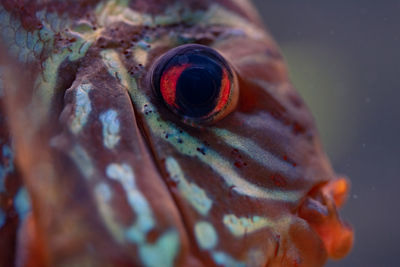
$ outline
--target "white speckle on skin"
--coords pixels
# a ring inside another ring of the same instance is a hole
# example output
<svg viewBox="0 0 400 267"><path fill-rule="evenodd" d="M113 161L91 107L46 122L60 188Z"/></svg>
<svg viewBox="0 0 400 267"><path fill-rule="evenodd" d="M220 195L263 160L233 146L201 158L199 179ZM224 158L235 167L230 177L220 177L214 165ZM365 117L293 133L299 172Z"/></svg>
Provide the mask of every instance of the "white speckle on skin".
<svg viewBox="0 0 400 267"><path fill-rule="evenodd" d="M185 177L179 165L174 158L170 157L166 159L166 167L171 179L178 183L178 189L181 193L198 212L203 215L207 215L212 206L212 201L208 197L204 191L200 187L193 183L189 183Z"/></svg>
<svg viewBox="0 0 400 267"><path fill-rule="evenodd" d="M90 113L92 108L91 106L91 102L89 97L89 93L92 88L92 84L88 83L84 83L86 84L81 84L76 88L75 101L76 99L75 106L75 112L74 117L71 123L70 124L70 129L74 134L78 134L82 129L87 122Z"/></svg>
<svg viewBox="0 0 400 267"><path fill-rule="evenodd" d="M139 251L141 259L145 266L150 267L160 267L158 266L170 267L174 266L174 261L179 249L179 237L177 232L173 230L169 230L164 234L153 244L147 244L140 247Z"/></svg>
<svg viewBox="0 0 400 267"><path fill-rule="evenodd" d="M126 239L134 243L143 242L147 233L153 228L155 224L151 208L145 197L144 197L140 191L136 186L134 174L131 167L127 164L118 164L114 163L107 166L106 173L109 178L116 180L121 183L124 189L128 199L128 202L137 216L137 220L126 232Z"/></svg>
<svg viewBox="0 0 400 267"><path fill-rule="evenodd" d="M117 111L111 109L103 113L99 117L103 127L102 134L103 132L103 140L104 146L108 148L109 149L113 149L118 143L120 139L119 133L120 129L120 122L118 118L118 114Z"/></svg>
<svg viewBox="0 0 400 267"><path fill-rule="evenodd" d="M213 249L217 244L218 242L218 237L214 228L209 222L202 221L195 224L195 235L197 242L202 249L207 250Z"/></svg>

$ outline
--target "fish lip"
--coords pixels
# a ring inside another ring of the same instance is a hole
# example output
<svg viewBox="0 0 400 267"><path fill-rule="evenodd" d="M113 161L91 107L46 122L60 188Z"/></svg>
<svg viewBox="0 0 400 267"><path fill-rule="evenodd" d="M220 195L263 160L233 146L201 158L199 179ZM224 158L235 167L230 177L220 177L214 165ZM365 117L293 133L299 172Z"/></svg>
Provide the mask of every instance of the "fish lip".
<svg viewBox="0 0 400 267"><path fill-rule="evenodd" d="M329 258L338 259L345 257L351 249L354 241L354 233L350 224L349 224L340 217L338 210L346 201L349 190L349 181L345 178L335 178L335 179L317 184L311 189L301 202L296 211L297 216L305 220L322 241Z"/></svg>

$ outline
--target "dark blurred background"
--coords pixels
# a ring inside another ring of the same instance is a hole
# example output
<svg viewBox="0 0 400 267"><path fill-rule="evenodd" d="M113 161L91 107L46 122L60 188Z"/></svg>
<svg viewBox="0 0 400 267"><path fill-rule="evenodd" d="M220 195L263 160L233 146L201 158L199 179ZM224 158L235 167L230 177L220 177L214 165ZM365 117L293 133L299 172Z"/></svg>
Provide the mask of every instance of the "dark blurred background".
<svg viewBox="0 0 400 267"><path fill-rule="evenodd" d="M400 204L398 196L400 188L400 13L400 1L387 0L383 1L370 0L356 1L304 1L282 0L277 1L254 0L265 23L279 44L288 64L292 80L309 105L317 121L324 145L336 171L347 175L352 180L352 187L348 202L341 213L354 226L356 234L355 245L350 255L342 261L329 262L329 267L342 266L360 267L378 266L400 266Z"/></svg>

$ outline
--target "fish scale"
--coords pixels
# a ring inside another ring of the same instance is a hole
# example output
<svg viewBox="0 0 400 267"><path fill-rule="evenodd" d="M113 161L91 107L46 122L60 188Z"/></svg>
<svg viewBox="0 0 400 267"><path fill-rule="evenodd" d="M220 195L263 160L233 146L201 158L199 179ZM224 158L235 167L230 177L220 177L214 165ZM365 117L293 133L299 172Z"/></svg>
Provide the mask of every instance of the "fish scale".
<svg viewBox="0 0 400 267"><path fill-rule="evenodd" d="M242 266L322 266L329 257L341 258L351 249L353 237L351 228L341 220L337 212L348 190L347 180L336 175L321 147L312 116L290 82L277 45L266 31L250 2L233 0L200 1L194 0L168 1L114 0L92 1L32 1L24 8L20 1L2 0L0 4L0 57L2 90L0 94L0 144L3 152L0 157L0 249L0 266L7 266ZM219 52L232 67L238 77L239 104L228 116L209 125L188 125L168 109L154 93L149 81L158 58L168 51L185 44L202 44Z"/></svg>

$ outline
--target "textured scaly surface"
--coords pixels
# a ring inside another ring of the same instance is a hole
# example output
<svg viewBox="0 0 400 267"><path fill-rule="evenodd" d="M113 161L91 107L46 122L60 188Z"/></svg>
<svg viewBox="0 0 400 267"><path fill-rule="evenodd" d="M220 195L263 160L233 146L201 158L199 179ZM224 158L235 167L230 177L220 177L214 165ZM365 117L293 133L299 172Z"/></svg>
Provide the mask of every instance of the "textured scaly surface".
<svg viewBox="0 0 400 267"><path fill-rule="evenodd" d="M238 0L196 1L125 0L51 1L1 0L0 9L0 266L150 266L322 266L328 257L339 258L347 254L352 242L352 230L340 219L336 210L344 201L348 186L347 181L335 175L321 147L312 117L288 79L285 67L277 47L262 25L250 3ZM237 72L240 93L238 107L225 118L210 126L195 128L185 125L154 96L148 78L150 68L157 58L170 49L188 43L204 44L219 51Z"/></svg>

